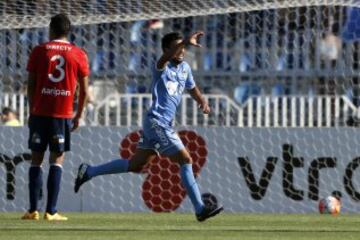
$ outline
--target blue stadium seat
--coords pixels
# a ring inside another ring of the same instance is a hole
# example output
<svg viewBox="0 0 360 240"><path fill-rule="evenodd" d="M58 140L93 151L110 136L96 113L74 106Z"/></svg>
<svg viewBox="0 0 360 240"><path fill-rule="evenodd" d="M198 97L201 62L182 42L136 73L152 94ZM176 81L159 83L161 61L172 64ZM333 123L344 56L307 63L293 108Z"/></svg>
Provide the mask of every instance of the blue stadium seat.
<svg viewBox="0 0 360 240"><path fill-rule="evenodd" d="M285 95L285 88L283 84L281 83L277 83L272 87L271 94L273 96L280 96Z"/></svg>
<svg viewBox="0 0 360 240"><path fill-rule="evenodd" d="M360 18L360 8L355 7L353 8L348 8L347 14L348 16L346 23L344 24L344 28L342 34L342 36L343 40L348 41L354 41L359 39L360 37L360 28L358 22L359 24Z"/></svg>
<svg viewBox="0 0 360 240"><path fill-rule="evenodd" d="M148 88L144 85L139 85L137 88L138 93L146 93L147 89Z"/></svg>

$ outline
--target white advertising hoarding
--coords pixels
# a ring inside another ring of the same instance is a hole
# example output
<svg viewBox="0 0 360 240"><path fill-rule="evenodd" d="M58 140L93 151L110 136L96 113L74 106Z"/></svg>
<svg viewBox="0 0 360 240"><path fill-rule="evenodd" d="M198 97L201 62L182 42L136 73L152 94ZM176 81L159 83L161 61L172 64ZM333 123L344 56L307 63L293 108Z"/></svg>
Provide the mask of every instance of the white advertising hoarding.
<svg viewBox="0 0 360 240"><path fill-rule="evenodd" d="M275 212L294 213L317 212L318 199L332 194L341 195L343 212L360 212L360 136L354 128L335 129L331 128L315 129L228 128L220 127L198 128L189 127L180 134L190 150L197 166L195 170L201 192L211 192L216 195L227 211L236 212ZM72 151L66 154L58 207L62 211L167 211L172 208L181 211L193 211L190 202L182 193L183 189L178 189L179 183L175 167L171 167L161 159L151 164L148 169L141 174L127 174L97 177L84 185L78 194L73 193L73 185L78 165L82 162L93 164L99 164L119 157L119 146L122 141L122 147L130 150L137 140L130 137L124 141L125 136L132 131L138 131L133 128L99 127L84 127L72 135ZM27 146L28 128L18 128L0 127L0 211L22 211L28 208L28 176L29 158ZM44 174L44 191L41 206L45 206L48 164L47 159L43 166Z"/></svg>

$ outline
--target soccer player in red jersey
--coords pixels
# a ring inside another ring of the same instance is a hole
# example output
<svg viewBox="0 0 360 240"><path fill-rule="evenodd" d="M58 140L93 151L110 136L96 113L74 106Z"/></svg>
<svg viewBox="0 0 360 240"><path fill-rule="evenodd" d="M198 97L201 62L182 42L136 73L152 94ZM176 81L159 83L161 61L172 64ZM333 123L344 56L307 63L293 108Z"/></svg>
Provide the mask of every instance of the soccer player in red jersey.
<svg viewBox="0 0 360 240"><path fill-rule="evenodd" d="M50 166L47 183L48 194L47 199L47 205L44 219L49 220L66 220L68 219L58 213L56 207L60 186L62 171L62 164L64 160L64 152L70 151L70 132L78 128L80 119L82 114L87 95L89 68L88 60L85 52L80 48L68 42L67 37L70 31L71 25L69 18L64 14L59 14L51 18L49 33L50 41L35 47L30 56L27 67L29 73L28 80L28 99L30 108L29 129L30 131L28 143L32 153L31 167L29 169L29 188L30 208L21 219L39 220L38 201L42 185L42 171L41 166L47 146L49 146L50 154L49 160ZM78 109L74 116L73 109L74 96L77 83L78 81L80 89L78 100Z"/></svg>

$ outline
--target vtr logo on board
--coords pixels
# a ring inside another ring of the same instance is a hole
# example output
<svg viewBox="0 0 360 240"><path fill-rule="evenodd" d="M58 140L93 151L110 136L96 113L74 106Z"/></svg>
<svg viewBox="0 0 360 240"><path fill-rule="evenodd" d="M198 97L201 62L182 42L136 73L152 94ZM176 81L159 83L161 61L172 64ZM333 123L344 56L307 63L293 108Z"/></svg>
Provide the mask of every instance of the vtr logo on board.
<svg viewBox="0 0 360 240"><path fill-rule="evenodd" d="M267 158L265 167L262 172L259 182L256 181L251 165L251 160L247 157L239 157L238 161L246 183L250 191L251 197L256 200L261 200L265 195L273 174L278 162L279 158L271 156ZM295 157L293 145L285 144L282 147L283 152L282 156L283 160L282 181L283 191L286 196L294 200L300 201L304 199L305 195L304 189L297 189L294 185L294 168L304 168L304 157ZM312 160L312 161L308 170L308 188L307 195L310 200L319 200L319 180L321 176L321 170L328 168L337 168L337 159L333 157L320 157ZM355 201L360 201L360 189L356 190L353 181L354 172L360 165L360 157L356 157L347 164L343 177L343 183L346 193ZM333 195L341 196L341 192L336 189L334 189Z"/></svg>
<svg viewBox="0 0 360 240"><path fill-rule="evenodd" d="M321 172L327 169L337 169L338 160L334 157L319 157L312 160L307 171L307 175L308 189L301 189L295 185L294 172L297 168L304 168L304 158L297 155L293 145L287 144L282 145L282 158L273 156L267 157L265 166L261 173L259 181L256 179L252 167L252 160L247 157L239 157L238 162L245 181L251 196L255 200L262 200L265 196L273 175L275 168L282 167L282 181L283 193L289 198L297 201L301 201L305 198L316 201L319 199L319 185L321 177ZM174 211L179 207L186 196L186 192L181 183L179 164L171 162L168 158L159 156L144 167L140 173L147 174L142 187L142 197L146 205L152 210L158 212L163 212ZM208 153L207 146L204 138L193 131L179 131L179 135L184 144L188 149L193 160L193 168L195 177L199 176L202 168L205 164ZM0 153L0 166L2 163L6 171L6 199L11 200L15 200L15 172L17 165L25 161L30 161L31 157L30 153L24 153L11 157ZM360 169L360 157L356 157L347 164L343 173L342 181L346 194L355 201L360 202L360 187L353 184L359 182L354 179L355 171ZM136 147L141 135L139 130L129 134L122 140L120 154L122 158L130 159L135 152ZM337 189L333 189L333 194L340 196L342 193ZM222 149L214 149L214 151L219 151Z"/></svg>
<svg viewBox="0 0 360 240"><path fill-rule="evenodd" d="M31 156L29 153L25 153L19 154L14 157L10 157L7 155L0 153L0 163L4 164L6 172L6 199L10 200L14 200L15 198L15 174L16 166L22 162L25 161L31 161Z"/></svg>

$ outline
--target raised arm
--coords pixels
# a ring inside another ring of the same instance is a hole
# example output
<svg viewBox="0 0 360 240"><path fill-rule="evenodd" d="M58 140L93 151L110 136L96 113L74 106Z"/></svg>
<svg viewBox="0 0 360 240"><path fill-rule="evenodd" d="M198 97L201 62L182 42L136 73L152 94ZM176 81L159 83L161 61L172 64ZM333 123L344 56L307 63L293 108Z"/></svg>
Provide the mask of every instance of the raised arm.
<svg viewBox="0 0 360 240"><path fill-rule="evenodd" d="M195 87L189 90L189 92L192 98L198 103L199 107L203 112L205 114L209 114L210 112L210 108L207 102L202 95L198 87L196 85Z"/></svg>
<svg viewBox="0 0 360 240"><path fill-rule="evenodd" d="M164 52L163 54L158 61L156 66L158 70L164 69L166 65L168 62L169 61L181 52L186 46L191 45L198 47L202 47L201 46L198 42L198 38L204 34L204 33L200 31L194 33L187 38L175 45L168 51Z"/></svg>

